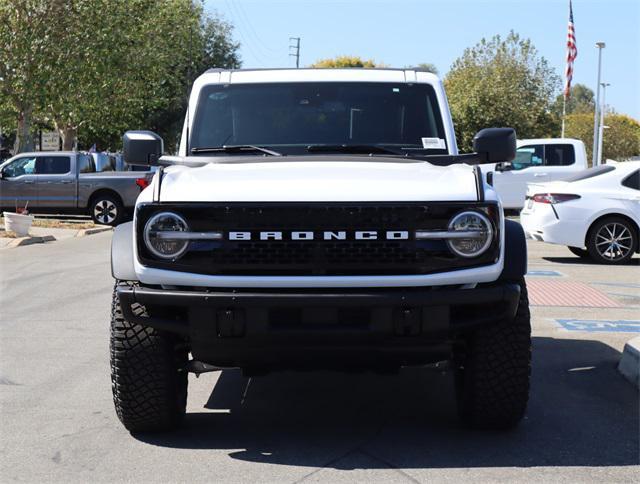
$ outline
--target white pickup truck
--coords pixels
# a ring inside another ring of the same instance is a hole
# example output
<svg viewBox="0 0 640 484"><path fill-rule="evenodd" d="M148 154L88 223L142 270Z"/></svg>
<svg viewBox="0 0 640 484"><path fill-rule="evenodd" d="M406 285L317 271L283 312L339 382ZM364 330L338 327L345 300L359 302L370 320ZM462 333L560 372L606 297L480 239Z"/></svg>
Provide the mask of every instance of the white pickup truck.
<svg viewBox="0 0 640 484"><path fill-rule="evenodd" d="M545 139L518 139L516 157L512 162L503 162L492 165L484 165L483 170L486 174L487 182L493 185L500 198L505 209L521 210L524 206L528 183L543 183L553 181L561 181L588 167L585 147L582 141L576 139L562 138L549 138Z"/></svg>
<svg viewBox="0 0 640 484"><path fill-rule="evenodd" d="M115 281L111 319L111 364L114 401L119 420L131 431L158 430L175 426L186 411L187 374L237 367L253 377L281 369L321 369L395 371L404 366L450 361L456 377L459 414L469 425L486 428L512 427L523 417L528 400L531 342L526 282L526 243L521 225L505 218L495 190L484 182L478 164L513 160L517 139L513 128L484 128L474 137L474 153L459 154L443 85L435 75L406 69L286 69L274 70L209 71L195 80L178 156L164 156L162 138L146 130L125 133L123 154L127 163L159 166L151 185L137 198L134 222L120 225L113 234L112 271Z"/></svg>

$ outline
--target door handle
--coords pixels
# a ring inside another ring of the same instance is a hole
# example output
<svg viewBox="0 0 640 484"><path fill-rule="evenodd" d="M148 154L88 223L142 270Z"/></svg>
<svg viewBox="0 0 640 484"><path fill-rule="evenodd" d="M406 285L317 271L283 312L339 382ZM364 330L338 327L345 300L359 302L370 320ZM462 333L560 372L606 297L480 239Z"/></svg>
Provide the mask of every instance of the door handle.
<svg viewBox="0 0 640 484"><path fill-rule="evenodd" d="M535 172L534 177L539 177L546 176L549 174L547 173L536 173Z"/></svg>
<svg viewBox="0 0 640 484"><path fill-rule="evenodd" d="M26 180L22 183L25 184L33 184L36 182L32 180Z"/></svg>
<svg viewBox="0 0 640 484"><path fill-rule="evenodd" d="M59 183L64 184L70 184L73 182L70 180L63 180Z"/></svg>

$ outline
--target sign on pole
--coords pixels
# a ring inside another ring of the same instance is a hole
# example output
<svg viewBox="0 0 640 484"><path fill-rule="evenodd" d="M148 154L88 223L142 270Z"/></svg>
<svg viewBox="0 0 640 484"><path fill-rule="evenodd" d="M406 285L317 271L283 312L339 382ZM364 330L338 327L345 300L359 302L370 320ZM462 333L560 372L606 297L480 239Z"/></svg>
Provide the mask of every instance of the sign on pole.
<svg viewBox="0 0 640 484"><path fill-rule="evenodd" d="M60 151L60 137L58 131L52 131L50 132L42 132L41 139L41 151Z"/></svg>

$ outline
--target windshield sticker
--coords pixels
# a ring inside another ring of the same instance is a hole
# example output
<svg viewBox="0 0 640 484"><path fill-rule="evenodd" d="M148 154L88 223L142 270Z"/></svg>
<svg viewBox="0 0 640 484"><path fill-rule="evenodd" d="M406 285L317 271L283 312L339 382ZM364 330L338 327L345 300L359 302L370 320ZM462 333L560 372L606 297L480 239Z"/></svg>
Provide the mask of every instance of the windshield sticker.
<svg viewBox="0 0 640 484"><path fill-rule="evenodd" d="M423 148L428 149L446 149L446 144L444 139L439 138L421 137Z"/></svg>

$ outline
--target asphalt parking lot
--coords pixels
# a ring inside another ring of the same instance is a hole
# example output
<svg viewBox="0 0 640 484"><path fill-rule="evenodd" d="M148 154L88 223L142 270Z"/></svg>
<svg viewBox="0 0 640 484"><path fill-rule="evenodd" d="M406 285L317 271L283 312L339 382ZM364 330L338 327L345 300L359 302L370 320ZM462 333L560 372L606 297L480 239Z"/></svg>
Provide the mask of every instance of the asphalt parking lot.
<svg viewBox="0 0 640 484"><path fill-rule="evenodd" d="M133 437L119 423L112 407L108 361L108 320L112 286L109 267L110 232L97 235L0 251L0 317L0 457L2 481L53 482L304 482L413 482L510 481L533 482L637 482L640 470L638 391L615 370L625 341L637 335L640 317L640 258L623 267L606 267L585 263L563 248L530 241L530 277L534 339L531 401L526 418L515 431L500 434L464 430L456 420L451 375L428 369L405 369L399 376L349 375L334 373L284 373L247 380L235 370L190 377L188 416L184 429L172 434Z"/></svg>

